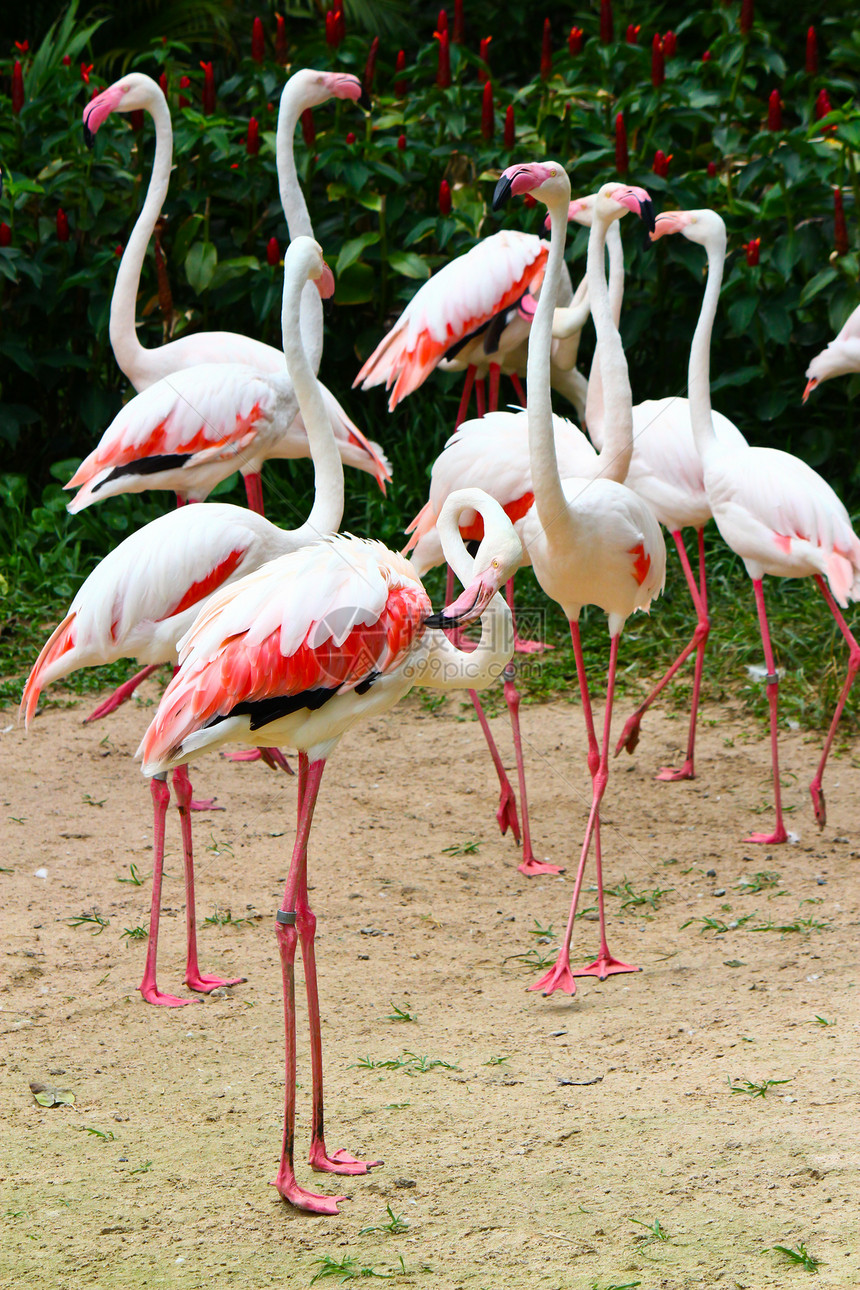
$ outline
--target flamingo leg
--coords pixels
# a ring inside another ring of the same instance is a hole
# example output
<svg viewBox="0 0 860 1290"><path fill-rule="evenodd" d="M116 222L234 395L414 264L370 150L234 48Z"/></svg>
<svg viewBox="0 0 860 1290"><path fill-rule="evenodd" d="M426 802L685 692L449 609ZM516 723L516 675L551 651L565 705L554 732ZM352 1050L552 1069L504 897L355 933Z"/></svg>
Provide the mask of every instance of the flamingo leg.
<svg viewBox="0 0 860 1290"><path fill-rule="evenodd" d="M812 798L816 820L822 829L826 823L826 806L822 784L823 774L838 724L850 690L860 664L860 649L826 583L820 575L815 575L815 579L849 647L849 661L847 675L828 732L818 767L810 786L810 793Z"/></svg>
<svg viewBox="0 0 860 1290"><path fill-rule="evenodd" d="M261 515L265 515L262 487L261 473L257 471L243 474L248 505L250 509Z"/></svg>
<svg viewBox="0 0 860 1290"><path fill-rule="evenodd" d="M516 843L520 843L521 837L515 795L505 770L477 691L471 690L467 692L472 702L498 776L500 789L499 805L495 813L502 837L510 828Z"/></svg>
<svg viewBox="0 0 860 1290"><path fill-rule="evenodd" d="M153 776L150 786L154 809L153 862L153 873L148 944L143 977L139 989L144 1000L151 1004L172 1007L180 1007L195 1001L160 992L156 982L156 964L161 901L166 813L170 799L170 793L165 774Z"/></svg>
<svg viewBox="0 0 860 1290"><path fill-rule="evenodd" d="M477 369L474 365L470 364L467 368L462 393L455 424L455 430L459 427L466 418Z"/></svg>
<svg viewBox="0 0 860 1290"><path fill-rule="evenodd" d="M516 395L520 402L521 407L526 408L526 395L519 377L514 371L510 375L511 384L513 384Z"/></svg>
<svg viewBox="0 0 860 1290"><path fill-rule="evenodd" d="M697 616L697 624L691 639L652 691L627 720L615 749L615 757L625 748L632 755L639 741L641 721L645 713L695 649L696 653L693 693L686 759L681 768L662 767L655 778L669 782L695 778L694 763L694 751L697 715L705 649L710 629L707 607L704 554L704 531L698 529L700 575L698 584L692 571L681 532L677 530L672 532Z"/></svg>
<svg viewBox="0 0 860 1290"><path fill-rule="evenodd" d="M770 713L770 726L776 824L774 832L770 834L754 833L744 840L748 842L772 845L787 842L787 833L783 823L781 805L781 793L778 758L777 711L779 686L770 637L766 613L762 580L753 579L753 583L767 671L767 690Z"/></svg>
<svg viewBox="0 0 860 1290"><path fill-rule="evenodd" d="M128 700L141 683L158 670L161 664L152 664L144 668L120 686L88 716L84 720L85 725L101 719L111 713Z"/></svg>
<svg viewBox="0 0 860 1290"><path fill-rule="evenodd" d="M490 363L489 368L489 377L488 404L490 412L498 410L498 402L501 368L498 363Z"/></svg>
<svg viewBox="0 0 860 1290"><path fill-rule="evenodd" d="M245 749L229 753L222 752L222 757L233 762L249 762L261 760L271 769L280 769L292 777L295 773L284 754L278 748L257 748L253 749Z"/></svg>
<svg viewBox="0 0 860 1290"><path fill-rule="evenodd" d="M485 383L483 378L476 378L475 383L475 391L478 417L480 418L484 416L486 412L486 406Z"/></svg>
<svg viewBox="0 0 860 1290"><path fill-rule="evenodd" d="M514 630L515 652L522 653L541 653L555 648L549 643L522 639L517 635L514 596L514 578L513 576L506 582L506 600L511 613Z"/></svg>
<svg viewBox="0 0 860 1290"><path fill-rule="evenodd" d="M186 904L187 952L185 983L192 990L203 993L208 993L217 987L230 986L244 982L246 978L225 979L215 976L203 976L199 970L197 944L196 905L194 883L192 837L190 812L192 808L192 787L185 765L176 768L173 773L173 789L180 818L183 852Z"/></svg>
<svg viewBox="0 0 860 1290"><path fill-rule="evenodd" d="M517 869L526 876L534 876L548 874L556 875L564 871L559 866L537 861L534 856L531 843L526 788L525 773L519 719L520 697L515 684L516 670L513 663L509 663L504 670L504 694L510 717L517 765L522 823L523 847L523 858Z"/></svg>

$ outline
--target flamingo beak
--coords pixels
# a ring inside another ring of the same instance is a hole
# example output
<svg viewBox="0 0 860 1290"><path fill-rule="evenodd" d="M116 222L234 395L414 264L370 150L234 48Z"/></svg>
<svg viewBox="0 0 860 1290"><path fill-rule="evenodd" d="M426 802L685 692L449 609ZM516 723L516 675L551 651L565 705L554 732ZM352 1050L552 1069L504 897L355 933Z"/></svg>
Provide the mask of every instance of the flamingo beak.
<svg viewBox="0 0 860 1290"><path fill-rule="evenodd" d="M369 113L372 109L372 101L370 96L366 89L362 85L361 93L357 101L359 106Z"/></svg>
<svg viewBox="0 0 860 1290"><path fill-rule="evenodd" d="M499 589L500 582L499 569L491 566L475 579L461 594L455 602L440 613L429 617L424 621L428 627L447 629L471 623L482 615Z"/></svg>
<svg viewBox="0 0 860 1290"><path fill-rule="evenodd" d="M808 380L802 397L802 404L806 404L807 401L812 391L819 383L817 378L813 377Z"/></svg>
<svg viewBox="0 0 860 1290"><path fill-rule="evenodd" d="M511 197L512 193L512 178L505 173L499 179L493 194L492 209L495 212L507 204Z"/></svg>
<svg viewBox="0 0 860 1290"><path fill-rule="evenodd" d="M316 285L320 295L324 301L329 299L334 295L335 289L335 281L332 271L327 263L323 262L323 267L321 275L316 281Z"/></svg>

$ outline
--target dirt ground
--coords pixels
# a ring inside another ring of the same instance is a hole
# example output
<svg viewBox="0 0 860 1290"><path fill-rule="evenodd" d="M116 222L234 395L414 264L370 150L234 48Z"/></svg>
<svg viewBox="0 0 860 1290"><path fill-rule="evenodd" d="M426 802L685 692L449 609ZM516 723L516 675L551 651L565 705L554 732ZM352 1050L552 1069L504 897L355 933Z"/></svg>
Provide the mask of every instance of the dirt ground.
<svg viewBox="0 0 860 1290"><path fill-rule="evenodd" d="M457 699L432 714L413 696L385 719L347 735L327 770L311 844L327 1085L328 1146L385 1159L369 1177L341 1181L307 1169L310 1086L304 1008L299 1009L299 1181L349 1198L337 1218L311 1218L287 1207L273 1190L282 1116L283 1015L274 922L293 838L295 779L211 757L191 767L196 788L229 809L195 816L202 970L248 977L247 983L177 1011L146 1006L137 994L146 943L123 933L149 923L150 794L131 757L151 709L134 702L97 727L82 726L83 703L41 714L28 737L0 713L3 958L0 998L2 1120L0 1286L51 1289L308 1286L329 1260L360 1281L374 1273L401 1284L471 1290L738 1287L750 1290L806 1284L809 1273L772 1249L804 1245L820 1263L814 1285L859 1286L858 1131L860 760L844 747L828 773L828 827L819 835L806 792L820 741L785 731L781 747L793 845L764 849L743 844L744 832L770 822L768 743L731 709L704 710L696 783L667 786L651 778L659 764L678 758L685 722L665 713L648 718L636 756L615 761L604 812L606 885L631 884L609 900L612 949L645 969L604 983L584 979L574 999L525 992L564 926L589 795L580 711L563 703L523 709L536 851L570 867L562 878L521 878L514 842L496 831L494 779L477 726ZM171 811L159 974L161 988L184 994L184 895L177 818ZM44 1109L30 1094L31 1080L75 1092L75 1105ZM596 923L588 916L577 924L574 952L581 962L596 949ZM69 921L94 910L108 923L97 935ZM763 1097L729 1089L773 1080ZM505 718L492 722L512 765ZM620 907L632 893L653 902ZM133 863L145 883L126 883Z"/></svg>

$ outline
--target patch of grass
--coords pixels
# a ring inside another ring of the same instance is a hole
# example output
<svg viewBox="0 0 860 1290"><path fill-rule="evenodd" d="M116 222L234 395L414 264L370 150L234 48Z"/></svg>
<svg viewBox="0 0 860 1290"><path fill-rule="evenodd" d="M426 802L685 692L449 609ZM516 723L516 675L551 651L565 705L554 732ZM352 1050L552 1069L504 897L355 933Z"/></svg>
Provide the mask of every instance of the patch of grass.
<svg viewBox="0 0 860 1290"><path fill-rule="evenodd" d="M109 924L110 920L103 917L95 910L90 913L82 913L81 915L72 917L66 920L70 927L76 928L84 926L91 927L93 930L92 935L99 935Z"/></svg>
<svg viewBox="0 0 860 1290"><path fill-rule="evenodd" d="M827 1027L834 1026L836 1023L827 1019L820 1015L816 1014L814 1018L816 1023L823 1027Z"/></svg>
<svg viewBox="0 0 860 1290"><path fill-rule="evenodd" d="M763 890L778 887L782 877L777 871L760 871L750 875L744 875L735 886L738 891L744 894L757 894Z"/></svg>
<svg viewBox="0 0 860 1290"><path fill-rule="evenodd" d="M767 1079L757 1083L747 1079L734 1084L730 1077L727 1081L731 1094L745 1094L754 1098L765 1098L770 1088L793 1082L793 1076L786 1079L777 1080Z"/></svg>
<svg viewBox="0 0 860 1290"><path fill-rule="evenodd" d="M477 840L472 839L462 843L453 844L442 849L442 854L453 856L461 856L477 854L481 843Z"/></svg>
<svg viewBox="0 0 860 1290"><path fill-rule="evenodd" d="M143 885L145 880L140 874L135 864L132 862L129 866L129 877L124 877L117 875L117 882L125 884L130 884L138 887Z"/></svg>
<svg viewBox="0 0 860 1290"><path fill-rule="evenodd" d="M141 926L137 926L132 928L125 928L121 934L121 938L125 938L129 941L146 939L148 934L147 929Z"/></svg>
<svg viewBox="0 0 860 1290"><path fill-rule="evenodd" d="M406 1010L401 1008L392 1001L390 1004L392 1011L387 1018L393 1022L413 1023L417 1023L417 1018Z"/></svg>
<svg viewBox="0 0 860 1290"><path fill-rule="evenodd" d="M550 924L545 927L541 925L537 919L533 919L534 927L527 929L528 933L543 940L551 940L554 936L553 924Z"/></svg>
<svg viewBox="0 0 860 1290"><path fill-rule="evenodd" d="M509 1061L510 1059L510 1055L503 1056L493 1056L483 1065L490 1067L500 1066Z"/></svg>
<svg viewBox="0 0 860 1290"><path fill-rule="evenodd" d="M360 1266L353 1256L347 1255L338 1260L327 1254L313 1261L319 1266L319 1270L311 1279L310 1285L324 1279L337 1278L341 1285L362 1278L393 1279L401 1276L410 1277L418 1273L428 1273L433 1271L430 1265L422 1263L417 1269L407 1269L402 1255L398 1256L398 1265L380 1272L371 1266ZM366 1229L372 1231L378 1229Z"/></svg>
<svg viewBox="0 0 860 1290"><path fill-rule="evenodd" d="M681 926L681 930L695 923L701 923L701 932L712 931L720 935L744 926L756 916L754 912L727 923L720 919L708 916L687 919Z"/></svg>
<svg viewBox="0 0 860 1290"><path fill-rule="evenodd" d="M152 1168L153 1163L151 1160L147 1160L142 1165L130 1170L129 1174L141 1174L148 1173Z"/></svg>
<svg viewBox="0 0 860 1290"><path fill-rule="evenodd" d="M102 807L105 803L107 799L102 799L98 800L93 798L90 793L84 793L82 799L85 804L96 807Z"/></svg>
<svg viewBox="0 0 860 1290"><path fill-rule="evenodd" d="M380 1232L385 1232L389 1234L401 1234L409 1230L410 1224L402 1217L395 1214L390 1203L386 1206L389 1222L379 1225L360 1229L359 1236Z"/></svg>
<svg viewBox="0 0 860 1290"><path fill-rule="evenodd" d="M205 917L203 921L205 926L214 926L223 927L228 926L237 928L249 925L253 923L254 919L250 917L242 917L234 919L229 909L223 911L216 907L215 911L212 915Z"/></svg>
<svg viewBox="0 0 860 1290"><path fill-rule="evenodd" d="M817 1271L820 1265L820 1260L811 1254L807 1249L804 1242L799 1242L797 1249L776 1244L772 1249L785 1257L794 1265L802 1267L808 1271L813 1272Z"/></svg>
<svg viewBox="0 0 860 1290"><path fill-rule="evenodd" d="M671 1239L669 1234L662 1226L659 1219L655 1219L653 1223L648 1224L641 1220L632 1218L627 1220L645 1229L642 1234L637 1234L633 1239L646 1243L661 1242L667 1242Z"/></svg>
<svg viewBox="0 0 860 1290"><path fill-rule="evenodd" d="M448 1062L442 1059L431 1058L425 1055L420 1056L412 1051L407 1050L397 1058L377 1060L367 1057L361 1058L349 1068L367 1070L403 1070L410 1075L425 1073L438 1068L460 1072L461 1068L456 1064Z"/></svg>
<svg viewBox="0 0 860 1290"><path fill-rule="evenodd" d="M106 1142L111 1142L115 1141L115 1135L113 1131L103 1131L91 1126L79 1125L78 1129L98 1138L100 1140Z"/></svg>
<svg viewBox="0 0 860 1290"><path fill-rule="evenodd" d="M791 922L780 924L770 920L749 929L755 932L761 932L774 931L782 934L797 933L802 933L806 934L813 931L825 931L831 926L829 919L824 921L810 917L811 918L798 918Z"/></svg>
<svg viewBox="0 0 860 1290"><path fill-rule="evenodd" d="M534 947L525 952L509 956L503 961L517 960L530 970L546 968L555 962L556 954L552 952L546 953Z"/></svg>
<svg viewBox="0 0 860 1290"><path fill-rule="evenodd" d="M662 897L674 891L674 888L664 889L658 887L650 891L644 891L637 893L629 880L625 879L614 887L604 887L604 894L621 899L621 909L637 909L646 905L654 910L658 909Z"/></svg>

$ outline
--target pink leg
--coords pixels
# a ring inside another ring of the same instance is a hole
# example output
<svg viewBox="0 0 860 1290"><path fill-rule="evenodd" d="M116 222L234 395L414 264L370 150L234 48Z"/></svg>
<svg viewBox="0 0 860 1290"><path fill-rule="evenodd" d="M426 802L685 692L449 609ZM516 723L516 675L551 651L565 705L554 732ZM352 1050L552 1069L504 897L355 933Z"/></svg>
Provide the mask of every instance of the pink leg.
<svg viewBox="0 0 860 1290"><path fill-rule="evenodd" d="M175 768L173 775L173 788L180 819L183 850L186 901L187 955L185 983L190 989L203 993L208 993L217 987L230 986L244 982L246 978L225 979L214 976L203 976L199 971L196 930L196 904L194 883L191 821L192 787L185 765Z"/></svg>
<svg viewBox="0 0 860 1290"><path fill-rule="evenodd" d="M260 472L250 472L243 475L248 505L250 509L261 515L265 514L264 507L261 476Z"/></svg>
<svg viewBox="0 0 860 1290"><path fill-rule="evenodd" d="M553 649L552 645L548 643L522 639L517 635L514 599L514 577L512 576L506 584L506 598L512 617L514 629L515 651L521 653L538 653Z"/></svg>
<svg viewBox="0 0 860 1290"><path fill-rule="evenodd" d="M692 703L686 760L680 769L663 767L656 777L663 781L677 781L695 778L694 763L694 750L697 714L705 648L709 632L709 624L705 586L704 535L701 528L698 532L700 577L698 586L692 571L681 532L677 530L672 532L697 615L697 625L691 639L650 694L628 719L615 748L616 757L624 747L632 755L639 741L641 720L647 710L694 650L697 650Z"/></svg>
<svg viewBox="0 0 860 1290"><path fill-rule="evenodd" d="M781 844L787 841L787 833L784 827L781 808L781 790L779 774L777 726L778 680L771 643L764 600L762 580L753 579L753 583L767 670L766 684L770 711L770 723L776 826L773 834L753 833L744 841L769 845Z"/></svg>
<svg viewBox="0 0 860 1290"><path fill-rule="evenodd" d="M860 649L826 583L820 575L816 575L815 579L849 647L849 658L848 671L824 746L819 764L810 786L816 821L822 829L826 822L826 807L822 784L823 774L838 724L850 690L860 663Z"/></svg>
<svg viewBox="0 0 860 1290"><path fill-rule="evenodd" d="M247 749L230 753L221 752L222 757L233 762L249 762L261 760L271 769L280 769L291 776L295 774L285 755L278 748L258 748L254 749Z"/></svg>
<svg viewBox="0 0 860 1290"><path fill-rule="evenodd" d="M120 686L87 717L83 720L85 725L101 719L118 708L127 701L141 683L158 670L161 664L153 664L144 668Z"/></svg>
<svg viewBox="0 0 860 1290"><path fill-rule="evenodd" d="M518 376L515 372L510 374L510 379L514 387L515 392L522 408L526 408L526 396L522 384Z"/></svg>
<svg viewBox="0 0 860 1290"><path fill-rule="evenodd" d="M520 697L515 685L516 670L513 664L509 662L504 673L504 693L510 716L517 764L523 836L523 858L517 869L526 876L532 876L548 874L556 875L564 871L560 867L544 862L538 862L534 857L530 836L524 764L518 714L520 703Z"/></svg>
<svg viewBox="0 0 860 1290"><path fill-rule="evenodd" d="M466 418L477 369L474 365L468 365L462 393L455 424L455 429L459 427Z"/></svg>
<svg viewBox="0 0 860 1290"><path fill-rule="evenodd" d="M139 990L144 1000L149 1003L171 1007L181 1007L194 1001L190 999L184 999L159 991L156 981L156 966L162 883L166 811L170 800L170 792L164 776L154 776L150 782L154 811L153 873L148 946L143 977Z"/></svg>
<svg viewBox="0 0 860 1290"><path fill-rule="evenodd" d="M498 410L498 399L501 369L499 363L491 363L489 367L489 391L488 404L490 412Z"/></svg>
<svg viewBox="0 0 860 1290"><path fill-rule="evenodd" d="M477 691L469 690L469 695L474 707L499 779L500 791L499 805L496 812L496 818L503 837L510 827L516 843L520 843L520 831L516 805L516 799L486 717Z"/></svg>
<svg viewBox="0 0 860 1290"><path fill-rule="evenodd" d="M483 378L476 378L475 385L475 389L477 412L479 418L484 416L486 412L486 405L485 384Z"/></svg>

